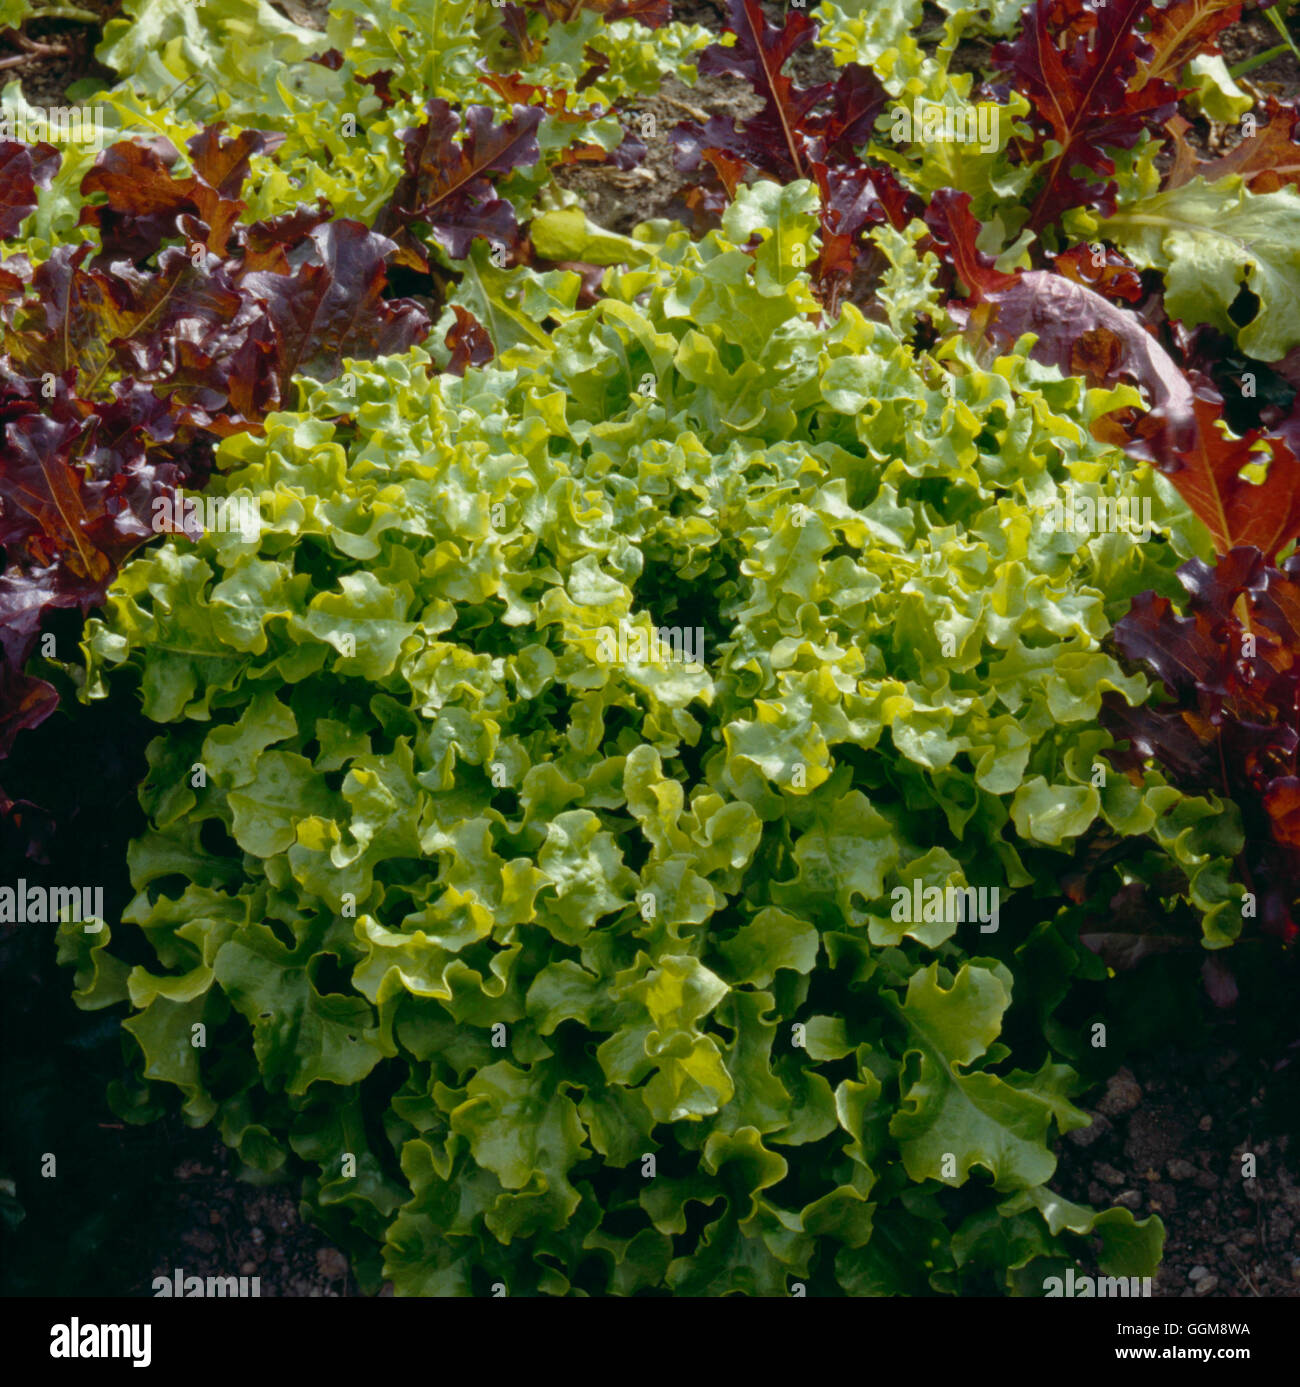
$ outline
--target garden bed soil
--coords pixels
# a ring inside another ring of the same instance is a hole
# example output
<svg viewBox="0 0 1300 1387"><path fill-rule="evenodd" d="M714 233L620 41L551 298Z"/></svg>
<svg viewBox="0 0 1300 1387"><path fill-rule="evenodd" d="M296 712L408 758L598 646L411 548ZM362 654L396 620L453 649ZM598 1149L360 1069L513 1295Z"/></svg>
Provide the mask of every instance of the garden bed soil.
<svg viewBox="0 0 1300 1387"><path fill-rule="evenodd" d="M1300 1132L1296 1132L1297 1077L1300 1055L1274 1071L1251 1063L1226 1042L1188 1054L1173 1047L1119 1070L1092 1102L1093 1126L1069 1133L1059 1148L1060 1163L1052 1186L1067 1197L1097 1207L1123 1205L1140 1217L1157 1215L1166 1228L1165 1255L1152 1291L1158 1297L1300 1297Z"/></svg>

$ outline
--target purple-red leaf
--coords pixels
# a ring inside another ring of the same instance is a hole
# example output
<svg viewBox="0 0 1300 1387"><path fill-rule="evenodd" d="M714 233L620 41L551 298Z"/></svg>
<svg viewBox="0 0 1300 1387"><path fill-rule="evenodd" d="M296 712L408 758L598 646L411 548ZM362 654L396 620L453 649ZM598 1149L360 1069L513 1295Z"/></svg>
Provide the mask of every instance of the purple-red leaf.
<svg viewBox="0 0 1300 1387"><path fill-rule="evenodd" d="M54 706L53 689L23 673L47 611L69 607L85 613L98 604L124 557L152 535L152 502L181 484L200 487L210 473L214 442L224 435L258 428L265 413L288 403L291 378L299 373L328 378L344 358L403 352L427 333L429 317L413 301L385 299L385 261L394 243L356 222L328 222L329 207L301 208L252 227L239 220L245 204L238 198L254 155L272 150L281 138L248 131L227 139L213 126L188 143L193 172L181 179L172 173L179 153L165 141L121 142L104 151L83 180L81 224L96 229L101 243L62 244L35 270L20 256L0 264L0 417L6 432L0 477L0 637L0 757L21 728L36 726ZM20 220L33 183L53 171L52 153L10 154L0 184L7 212Z"/></svg>
<svg viewBox="0 0 1300 1387"><path fill-rule="evenodd" d="M1137 26L1155 8L1151 0L1036 0L1024 11L1021 37L995 46L993 60L1031 104L1036 131L1032 145L1019 151L1024 161L1043 162L1039 189L1026 225L1036 231L1054 222L1069 208L1094 207L1109 216L1115 208L1114 163L1107 150L1132 148L1144 130L1161 126L1176 110L1176 89L1160 78L1146 80L1138 71L1153 60L1156 52ZM1053 154L1046 151L1049 140L1059 147Z"/></svg>
<svg viewBox="0 0 1300 1387"><path fill-rule="evenodd" d="M1135 315L1120 308L1075 279L1045 271L999 272L975 244L979 226L970 211L970 195L944 188L934 195L926 220L937 243L971 293L970 308L951 304L958 316L969 315L1002 344L1009 345L1026 331L1038 335L1032 356L1069 374L1085 375L1093 385L1108 386L1124 379L1143 388L1152 406L1131 432L1103 431L1104 435L1135 453L1173 467L1181 451L1196 446L1196 419L1192 386L1163 347ZM978 306L987 306L982 313L969 313Z"/></svg>
<svg viewBox="0 0 1300 1387"><path fill-rule="evenodd" d="M473 315L459 304L452 305L456 321L445 335L444 342L452 353L446 370L450 373L462 377L469 366L484 366L494 357L494 349L488 333Z"/></svg>
<svg viewBox="0 0 1300 1387"><path fill-rule="evenodd" d="M324 380L338 374L343 356L369 357L404 353L427 333L429 320L421 309L412 303L394 304L384 301L385 257L395 248L392 242L354 221L338 221L314 228L292 258L300 261L289 275L255 271L243 277L240 288L264 306L267 320L255 340L265 344L274 365L281 400L287 398L290 378L300 373Z"/></svg>
<svg viewBox="0 0 1300 1387"><path fill-rule="evenodd" d="M1300 895L1300 560L1293 558L1281 569L1269 566L1256 548L1240 547L1225 555L1215 567L1193 559L1178 571L1188 596L1181 616L1169 600L1150 593L1140 596L1114 630L1115 645L1126 658L1149 669L1173 700L1130 708L1119 694L1105 695L1101 722L1123 746L1107 754L1118 769L1136 775L1146 761L1154 760L1173 784L1191 794L1215 793L1231 799L1242 811L1246 842L1240 860L1243 880L1256 895L1262 928L1290 942L1300 934L1296 921Z"/></svg>
<svg viewBox="0 0 1300 1387"><path fill-rule="evenodd" d="M427 122L404 133L406 172L375 228L388 234L414 220L428 223L437 241L453 259L464 259L474 238L481 237L510 249L518 245L519 231L512 205L498 196L489 177L536 163L540 154L535 133L544 113L540 107L514 106L511 119L494 126L494 112L487 106L470 106L462 134L460 119L446 101L436 98L426 103Z"/></svg>
<svg viewBox="0 0 1300 1387"><path fill-rule="evenodd" d="M43 143L32 146L4 139L0 144L0 238L5 239L17 236L23 222L37 206L36 188L48 186L61 161L61 157L53 146Z"/></svg>

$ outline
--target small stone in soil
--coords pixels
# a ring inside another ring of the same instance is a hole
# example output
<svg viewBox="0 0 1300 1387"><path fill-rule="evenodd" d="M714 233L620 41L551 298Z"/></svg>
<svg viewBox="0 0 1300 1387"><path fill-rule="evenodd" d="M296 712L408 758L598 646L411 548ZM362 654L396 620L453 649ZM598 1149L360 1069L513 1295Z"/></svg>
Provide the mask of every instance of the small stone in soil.
<svg viewBox="0 0 1300 1387"><path fill-rule="evenodd" d="M1208 1132L1212 1129L1213 1119L1210 1114L1206 1114L1199 1119L1198 1126L1200 1130Z"/></svg>
<svg viewBox="0 0 1300 1387"><path fill-rule="evenodd" d="M1197 1281L1194 1288L1197 1296L1203 1296L1211 1294L1217 1289L1218 1283L1218 1277L1213 1274L1207 1274L1205 1277Z"/></svg>
<svg viewBox="0 0 1300 1387"><path fill-rule="evenodd" d="M1110 1186L1119 1186L1127 1182L1124 1174L1111 1165L1103 1162L1097 1164L1094 1168L1094 1172L1099 1180Z"/></svg>
<svg viewBox="0 0 1300 1387"><path fill-rule="evenodd" d="M1190 1282L1195 1283L1210 1275L1209 1269L1202 1265L1197 1265L1192 1268L1187 1276Z"/></svg>
<svg viewBox="0 0 1300 1387"><path fill-rule="evenodd" d="M1127 1190L1115 1197L1114 1204L1135 1211L1141 1207L1141 1193L1136 1190Z"/></svg>
<svg viewBox="0 0 1300 1387"><path fill-rule="evenodd" d="M347 1261L343 1254L336 1249L328 1247L317 1249L316 1256L316 1262L321 1275L331 1279L336 1279L346 1275L348 1268Z"/></svg>
<svg viewBox="0 0 1300 1387"><path fill-rule="evenodd" d="M1175 1158L1167 1163L1168 1172L1173 1179L1182 1181L1193 1179L1197 1173L1197 1169L1191 1162L1181 1158Z"/></svg>
<svg viewBox="0 0 1300 1387"><path fill-rule="evenodd" d="M1142 1090L1131 1072L1126 1068L1121 1068L1107 1083L1106 1093L1097 1105L1097 1110L1107 1117L1113 1117L1136 1110L1142 1098Z"/></svg>

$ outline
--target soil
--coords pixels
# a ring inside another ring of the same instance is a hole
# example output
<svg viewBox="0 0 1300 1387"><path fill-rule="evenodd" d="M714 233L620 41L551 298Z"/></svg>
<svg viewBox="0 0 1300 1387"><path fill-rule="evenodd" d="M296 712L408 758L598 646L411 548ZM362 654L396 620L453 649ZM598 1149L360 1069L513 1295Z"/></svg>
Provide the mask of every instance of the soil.
<svg viewBox="0 0 1300 1387"><path fill-rule="evenodd" d="M179 1161L172 1170L173 1182L161 1185L167 1199L156 1215L156 1245L160 1248L149 1275L171 1278L178 1268L188 1276L257 1276L261 1297L338 1297L358 1294L346 1256L300 1219L296 1197L289 1186L252 1187L237 1180L230 1169L230 1152L213 1133L205 1133L196 1153ZM127 1293L150 1296L152 1289L146 1284Z"/></svg>
<svg viewBox="0 0 1300 1387"><path fill-rule="evenodd" d="M1191 1053L1173 1050L1149 1056L1118 1072L1096 1098L1093 1125L1064 1139L1054 1186L1067 1197L1099 1207L1114 1204L1161 1217L1167 1231L1165 1259L1154 1287L1156 1296L1300 1297L1300 1137L1293 1135L1296 1057L1284 1073L1262 1068L1222 1044ZM170 1167L174 1178L153 1183L145 1236L153 1249L132 1258L138 1279L125 1294L150 1295L150 1279L181 1269L188 1275L258 1275L262 1296L341 1296L358 1294L344 1255L300 1219L291 1186L252 1187L234 1179L227 1150L211 1131L190 1132L173 1119L141 1131L106 1122L95 1123L92 1164L149 1160L151 1171ZM667 133L678 121L720 114L742 121L759 107L749 87L735 78L702 76L693 87L669 78L658 95L635 103L635 110L656 118L644 166L630 171L581 166L562 169L558 179L579 194L591 220L621 233L648 218L671 215L686 178L676 170ZM29 23L28 38L39 47L23 49L13 37L0 38L0 84L16 78L33 104L61 104L70 83L87 77L112 78L93 58L99 26L52 20ZM1224 31L1220 42L1228 67L1277 45L1278 33L1265 17L1254 13ZM1288 54L1255 69L1241 83L1255 93L1290 98L1300 91L1300 64ZM675 17L721 32L727 7L719 0L688 0L675 8ZM802 85L833 79L833 65L823 51L804 49L791 66ZM297 23L323 29L329 0L282 0L276 7ZM977 38L961 44L953 68L978 72L986 63L991 44ZM1234 134L1201 124L1188 137L1208 150L1230 147ZM115 0L78 0L106 20L119 11ZM927 9L927 27L937 27L942 12ZM775 20L785 7L765 0L765 8ZM71 1034L72 1022L59 1019L61 1037ZM1241 1158L1255 1156L1253 1179Z"/></svg>
<svg viewBox="0 0 1300 1387"><path fill-rule="evenodd" d="M7 39L0 39L0 87L18 79L26 101L34 105L63 105L68 85L85 78L98 78L110 83L116 74L96 61L94 51L102 38L102 24L113 18L120 8L115 0L78 0L78 7L102 17L101 23L93 25L75 21L30 19L25 26L25 43L9 30Z"/></svg>
<svg viewBox="0 0 1300 1387"><path fill-rule="evenodd" d="M53 938L35 927L0 925L0 1090L4 1095L4 1128L0 1136L0 1175L8 1177L8 1198L0 1197L0 1296L152 1296L155 1276L259 1276L261 1297L332 1297L356 1293L345 1256L298 1216L296 1172L282 1183L256 1187L235 1178L230 1154L213 1129L190 1129L175 1113L139 1126L116 1119L105 1096L123 1068L116 1015L81 1011L72 1004L68 971L56 965Z"/></svg>
<svg viewBox="0 0 1300 1387"><path fill-rule="evenodd" d="M1052 1186L1067 1197L1100 1208L1119 1204L1141 1217L1156 1214L1166 1228L1165 1255L1152 1289L1156 1297L1300 1297L1300 1135L1295 1132L1295 1068L1300 1057L1277 1071L1254 1065L1225 1044L1189 1054L1171 1047L1113 1075L1091 1109L1094 1124L1068 1134L1059 1151L1060 1165Z"/></svg>

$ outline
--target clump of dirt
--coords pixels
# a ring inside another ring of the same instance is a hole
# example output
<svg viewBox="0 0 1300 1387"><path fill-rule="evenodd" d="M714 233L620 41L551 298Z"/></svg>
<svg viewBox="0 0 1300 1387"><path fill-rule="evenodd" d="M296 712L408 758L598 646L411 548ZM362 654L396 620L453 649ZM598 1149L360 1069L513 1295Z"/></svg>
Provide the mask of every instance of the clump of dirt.
<svg viewBox="0 0 1300 1387"><path fill-rule="evenodd" d="M1167 1229L1164 1258L1152 1290L1157 1297L1300 1297L1300 1151L1294 1137L1295 1068L1300 1058L1272 1072L1230 1049L1216 1048L1189 1054L1173 1048L1117 1071L1096 1103L1091 1127L1066 1134L1054 1187L1067 1197L1096 1207L1123 1206L1140 1216L1157 1215Z"/></svg>
<svg viewBox="0 0 1300 1387"><path fill-rule="evenodd" d="M272 0L273 6L293 22L306 27L324 31L329 16L330 0Z"/></svg>

